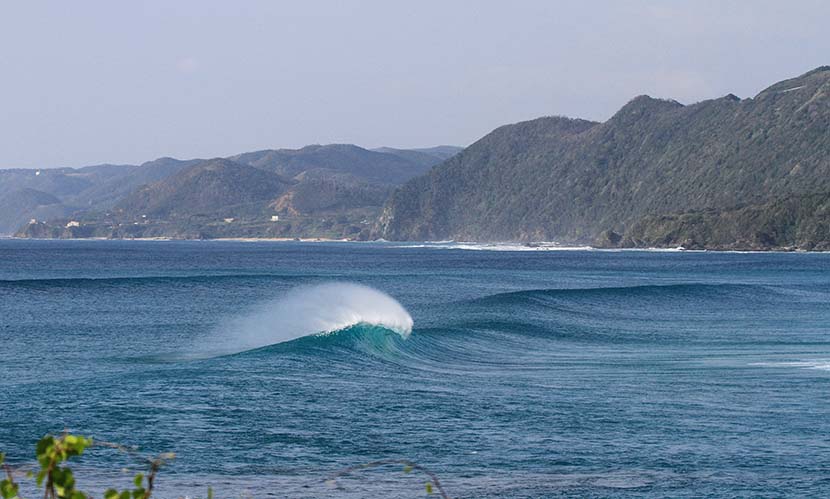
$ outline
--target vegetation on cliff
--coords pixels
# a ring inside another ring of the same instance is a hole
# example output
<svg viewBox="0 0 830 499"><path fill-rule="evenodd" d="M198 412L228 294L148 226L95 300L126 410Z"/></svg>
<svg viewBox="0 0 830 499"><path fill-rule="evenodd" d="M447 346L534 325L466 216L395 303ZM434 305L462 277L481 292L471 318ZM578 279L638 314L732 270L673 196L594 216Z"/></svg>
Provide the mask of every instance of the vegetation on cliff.
<svg viewBox="0 0 830 499"><path fill-rule="evenodd" d="M678 245L689 239L698 247L772 248L777 247L826 247L826 232L818 229L825 217L821 196L830 190L830 67L822 67L796 78L775 84L753 98L743 100L731 95L690 105L640 95L602 124L553 116L499 128L426 175L410 181L393 194L376 225L376 233L385 239L511 241L551 240L561 242L609 246Z"/></svg>

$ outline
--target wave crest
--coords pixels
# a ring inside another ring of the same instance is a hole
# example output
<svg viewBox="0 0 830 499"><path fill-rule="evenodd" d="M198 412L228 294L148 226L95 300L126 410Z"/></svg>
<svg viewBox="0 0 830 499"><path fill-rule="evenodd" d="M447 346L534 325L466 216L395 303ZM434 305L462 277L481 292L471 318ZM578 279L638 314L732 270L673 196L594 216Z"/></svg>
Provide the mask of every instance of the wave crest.
<svg viewBox="0 0 830 499"><path fill-rule="evenodd" d="M293 340L310 335L328 334L362 324L386 328L405 338L411 334L413 321L406 309L393 298L382 292L364 285L340 282L295 288L283 297L259 306L250 314L230 321L217 331L217 343L214 349L226 352L238 352Z"/></svg>

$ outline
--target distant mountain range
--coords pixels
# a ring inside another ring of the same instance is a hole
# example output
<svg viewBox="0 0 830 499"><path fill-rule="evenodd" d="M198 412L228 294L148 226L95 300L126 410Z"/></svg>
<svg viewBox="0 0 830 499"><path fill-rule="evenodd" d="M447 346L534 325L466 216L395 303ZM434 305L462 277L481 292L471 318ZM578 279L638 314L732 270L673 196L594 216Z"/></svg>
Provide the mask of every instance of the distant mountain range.
<svg viewBox="0 0 830 499"><path fill-rule="evenodd" d="M45 220L63 217L82 210L106 209L140 186L165 178L196 161L178 161L168 157L140 165L100 165L81 168L31 169L16 169L0 170L0 234L10 234L31 219Z"/></svg>
<svg viewBox="0 0 830 499"><path fill-rule="evenodd" d="M748 100L731 95L690 105L640 95L603 123L557 117L542 118L499 128L426 174L409 181L392 195L375 228L376 236L399 240L552 241L568 244L588 244L604 247L670 247L736 249L764 249L777 248L830 249L830 67L821 67L798 77L775 84Z"/></svg>
<svg viewBox="0 0 830 499"><path fill-rule="evenodd" d="M0 171L0 231L27 237L331 237L357 239L554 242L605 247L671 247L729 249L797 249L830 250L830 67L821 67L798 77L774 84L753 98L741 99L732 95L688 105L646 96L637 96L604 123L560 117L548 117L500 127L463 150L450 146L411 150L384 148L369 150L350 145L309 146L298 150L264 150L219 159L182 161L165 158L138 166L106 165L74 169Z"/></svg>
<svg viewBox="0 0 830 499"><path fill-rule="evenodd" d="M460 148L445 146L430 149L406 150L386 148L372 151L353 145L311 145L297 150L266 150L240 154L228 158L181 160L164 158L139 165L103 165L74 169L0 170L0 233L32 237L152 237L200 238L221 237L355 237L367 231L394 187L420 174L458 152Z"/></svg>

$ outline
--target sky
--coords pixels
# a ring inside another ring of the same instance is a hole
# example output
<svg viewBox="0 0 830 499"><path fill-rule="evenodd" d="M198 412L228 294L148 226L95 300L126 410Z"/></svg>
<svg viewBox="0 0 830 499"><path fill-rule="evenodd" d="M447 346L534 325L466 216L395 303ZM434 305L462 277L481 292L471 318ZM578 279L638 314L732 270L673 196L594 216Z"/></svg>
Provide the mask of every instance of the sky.
<svg viewBox="0 0 830 499"><path fill-rule="evenodd" d="M0 168L74 166L104 163L139 163L163 156L183 158L225 156L246 151L330 143L353 143L367 147L422 147L443 144L466 146L500 125L553 114L604 121L635 95L646 94L690 103L731 93L750 98L768 85L830 63L830 38L826 31L830 3L823 0L670 1L436 0L275 1L150 0L134 1L34 1L0 3Z"/></svg>

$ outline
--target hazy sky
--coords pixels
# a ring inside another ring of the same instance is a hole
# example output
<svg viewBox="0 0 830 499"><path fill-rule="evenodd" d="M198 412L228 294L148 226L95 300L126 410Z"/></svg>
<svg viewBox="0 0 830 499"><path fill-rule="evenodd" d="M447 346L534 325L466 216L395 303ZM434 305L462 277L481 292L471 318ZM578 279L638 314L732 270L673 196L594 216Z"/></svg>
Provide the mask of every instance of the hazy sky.
<svg viewBox="0 0 830 499"><path fill-rule="evenodd" d="M76 166L106 162L136 163L162 156L211 157L252 150L338 142L405 147L470 143L499 125L551 114L605 120L633 96L644 93L688 103L730 93L749 98L769 84L830 62L830 1L552 1L455 1L449 0L303 1L24 1L2 2L0 12L0 167Z"/></svg>

